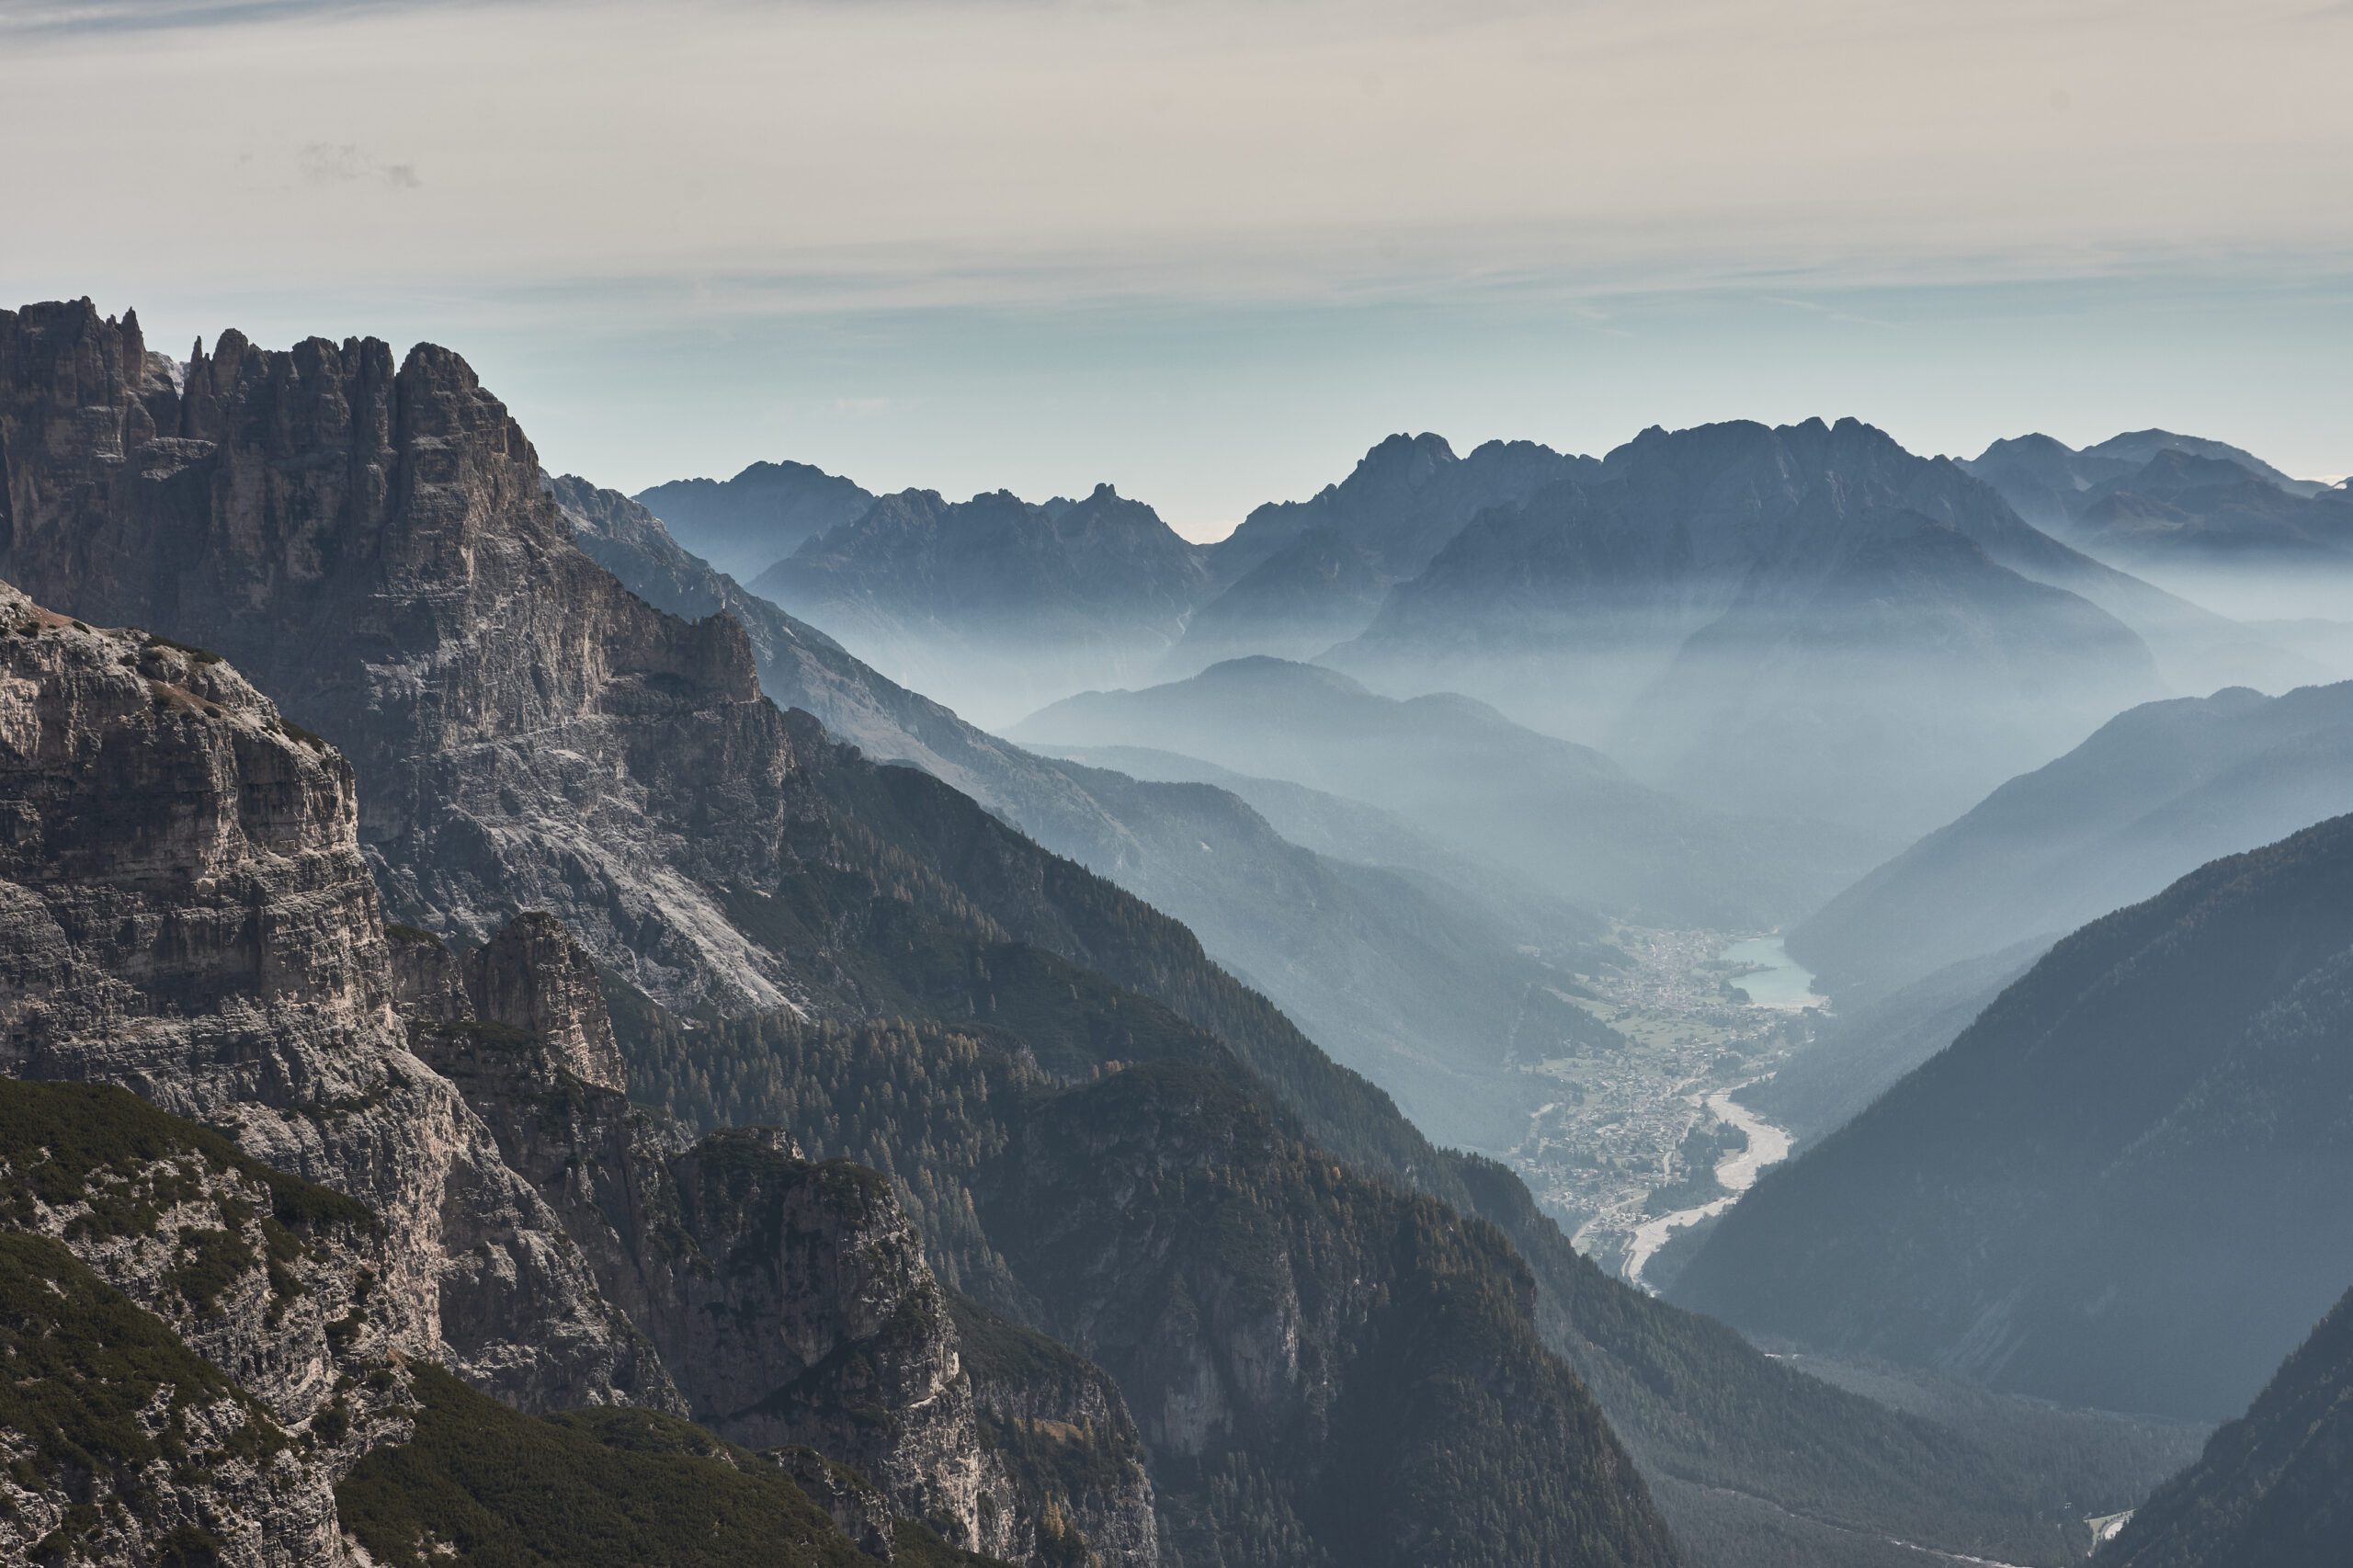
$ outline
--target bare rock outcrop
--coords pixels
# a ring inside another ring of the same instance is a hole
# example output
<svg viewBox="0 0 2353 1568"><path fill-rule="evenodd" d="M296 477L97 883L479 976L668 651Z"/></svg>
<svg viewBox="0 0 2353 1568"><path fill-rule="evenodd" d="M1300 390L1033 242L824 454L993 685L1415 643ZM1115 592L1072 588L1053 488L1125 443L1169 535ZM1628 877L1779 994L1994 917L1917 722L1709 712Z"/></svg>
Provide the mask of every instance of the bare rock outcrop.
<svg viewBox="0 0 2353 1568"><path fill-rule="evenodd" d="M609 1022L586 955L549 915L527 913L475 952L457 954L418 933L403 942L398 966L416 1051L456 1085L494 1130L506 1161L537 1186L594 1267L601 1286L654 1343L695 1418L745 1448L808 1447L865 1476L896 1513L928 1522L949 1539L978 1545L983 1534L981 1437L948 1299L926 1265L921 1242L881 1176L847 1162L811 1163L781 1131L733 1129L697 1142L676 1123L632 1107L605 1074L620 1074ZM1009 1485L991 1500L990 1517L1024 1512Z"/></svg>
<svg viewBox="0 0 2353 1568"><path fill-rule="evenodd" d="M374 890L356 839L357 807L351 768L331 746L293 726L216 655L134 632L99 631L38 608L15 588L0 585L0 1070L17 1077L115 1083L171 1111L230 1131L247 1153L368 1204L386 1233L372 1311L400 1353L440 1359L478 1385L532 1409L620 1401L675 1406L677 1398L640 1337L598 1292L585 1263L539 1195L503 1164L488 1130L449 1083L406 1051Z"/></svg>
<svg viewBox="0 0 2353 1568"><path fill-rule="evenodd" d="M381 340L311 341L267 352L228 331L179 374L146 347L134 316L104 320L85 300L0 312L0 576L86 620L144 625L217 650L350 757L364 790L358 829L395 913L479 943L522 908L556 913L604 962L665 1001L774 1006L797 999L783 961L730 921L725 888L775 886L803 800L784 717L762 698L744 631L726 618L683 622L632 596L574 548L521 431L454 353L421 345L398 364Z"/></svg>
<svg viewBox="0 0 2353 1568"><path fill-rule="evenodd" d="M374 1308L389 1238L363 1205L267 1168L219 1137L108 1085L0 1081L0 1358L8 1380L0 1412L0 1561L209 1562L248 1568L346 1563L333 1485L369 1447L407 1437L404 1372L389 1356L392 1335Z"/></svg>

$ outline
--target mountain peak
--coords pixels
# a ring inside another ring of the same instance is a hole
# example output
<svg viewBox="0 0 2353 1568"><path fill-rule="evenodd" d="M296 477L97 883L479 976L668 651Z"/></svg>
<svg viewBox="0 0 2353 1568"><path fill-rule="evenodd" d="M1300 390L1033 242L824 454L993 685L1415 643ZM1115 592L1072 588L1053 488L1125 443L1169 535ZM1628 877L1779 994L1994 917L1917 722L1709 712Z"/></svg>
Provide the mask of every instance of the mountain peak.
<svg viewBox="0 0 2353 1568"><path fill-rule="evenodd" d="M2043 459L2063 459L2075 457L2075 450L2055 437L2040 432L2029 432L2014 437L1997 438L1988 444L1972 462L1983 463L2008 457Z"/></svg>
<svg viewBox="0 0 2353 1568"><path fill-rule="evenodd" d="M1460 460L1444 437L1427 432L1414 437L1401 432L1387 437L1367 451L1346 483L1419 483L1435 470Z"/></svg>
<svg viewBox="0 0 2353 1568"><path fill-rule="evenodd" d="M1222 661L1206 667L1195 679L1206 685L1221 684L1343 693L1352 696L1370 696L1367 687L1354 678L1326 666L1262 654L1253 654Z"/></svg>

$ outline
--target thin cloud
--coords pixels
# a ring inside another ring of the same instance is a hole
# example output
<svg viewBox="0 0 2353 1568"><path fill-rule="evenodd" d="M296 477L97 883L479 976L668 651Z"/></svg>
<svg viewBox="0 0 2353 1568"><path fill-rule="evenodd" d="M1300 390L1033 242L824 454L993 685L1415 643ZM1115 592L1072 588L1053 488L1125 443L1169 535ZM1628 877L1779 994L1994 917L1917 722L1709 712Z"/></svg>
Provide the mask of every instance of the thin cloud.
<svg viewBox="0 0 2353 1568"><path fill-rule="evenodd" d="M1630 287L1746 289L1800 301L1880 281L2058 278L2159 269L2341 272L2353 253L2353 210L2311 199L2353 163L2353 96L2341 92L2342 25L2297 0L2149 0L2120 28L2114 0L1987 0L1976 6L1887 7L1881 1L1406 5L1404 0L1196 0L1159 6L800 0L320 6L256 0L36 0L26 16L51 28L0 48L0 88L16 136L0 200L26 211L73 199L90 223L16 237L14 270L48 276L167 223L220 287L335 276L366 288L443 290L460 256L467 288L755 278L753 308L806 311L1156 299L1323 304L1431 297L1574 299ZM335 125L290 187L433 187L389 229L299 222L280 192L222 187L239 151L269 143L286 123ZM180 115L187 81L265 74L273 93ZM126 108L97 128L78 109L101 94Z"/></svg>
<svg viewBox="0 0 2353 1568"><path fill-rule="evenodd" d="M304 144L296 153L296 164L303 181L313 186L371 184L396 190L415 190L423 185L414 164L381 162L355 143L314 142Z"/></svg>
<svg viewBox="0 0 2353 1568"><path fill-rule="evenodd" d="M1755 297L1761 302L1814 314L1825 319L1842 323L1892 330L1898 329L1898 324L1881 318L1861 314L1844 309L1808 300L1777 295L1761 294Z"/></svg>

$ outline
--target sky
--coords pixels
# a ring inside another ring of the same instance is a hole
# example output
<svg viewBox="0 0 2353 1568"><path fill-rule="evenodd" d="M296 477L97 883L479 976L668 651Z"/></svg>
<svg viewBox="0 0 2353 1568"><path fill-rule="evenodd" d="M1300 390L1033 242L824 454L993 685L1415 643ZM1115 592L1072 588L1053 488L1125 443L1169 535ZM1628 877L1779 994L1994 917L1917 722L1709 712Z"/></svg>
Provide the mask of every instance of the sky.
<svg viewBox="0 0 2353 1568"><path fill-rule="evenodd" d="M2231 440L2308 476L2353 470L2353 4L2346 0L719 0L319 4L295 0L0 0L0 304L86 294L175 354L232 324L265 345L363 334L457 347L517 414L548 465L623 489L792 457L873 487L1077 494L1108 480L1197 539L1219 536L1260 501L1312 494L1392 430L1602 451L1652 425L1855 415L1920 450L1963 454L2030 428L2079 444L2153 424Z"/></svg>

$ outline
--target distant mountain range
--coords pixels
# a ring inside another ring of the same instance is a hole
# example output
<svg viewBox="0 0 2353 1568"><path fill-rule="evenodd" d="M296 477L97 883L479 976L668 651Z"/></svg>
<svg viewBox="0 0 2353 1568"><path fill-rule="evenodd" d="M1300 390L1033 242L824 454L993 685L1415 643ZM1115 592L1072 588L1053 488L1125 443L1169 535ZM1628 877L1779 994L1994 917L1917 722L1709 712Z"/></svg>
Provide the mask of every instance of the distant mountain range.
<svg viewBox="0 0 2353 1568"><path fill-rule="evenodd" d="M2243 449L2221 441L2151 429L2120 435L2077 450L2040 432L1995 441L1975 459L1963 460L1961 466L1995 487L2028 522L2049 530L2065 531L2084 506L2106 490L2134 478L2161 459L2226 465L2286 494L2310 499L2329 488L2323 482L2295 479Z"/></svg>
<svg viewBox="0 0 2353 1568"><path fill-rule="evenodd" d="M1216 591L1197 612L1169 673L1184 675L1225 658L1256 653L1303 659L1358 633L1370 621L1391 585L1416 576L1465 523L1489 506L1518 500L1548 484L1597 469L1593 459L1562 454L1536 443L1489 441L1460 458L1440 436L1391 436L1370 449L1347 478L1303 502L1271 503L1256 507L1209 555Z"/></svg>
<svg viewBox="0 0 2353 1568"><path fill-rule="evenodd" d="M1805 908L1847 877L1866 846L1836 830L1744 820L1694 807L1638 781L1597 751L1521 727L1484 703L1446 693L1400 700L1377 695L1348 676L1319 666L1256 656L1221 664L1189 679L1134 691L1087 692L1051 706L1014 727L1013 735L1044 745L1162 746L1245 773L1287 779L1397 812L1428 836L1518 867L1574 901L1599 910L1658 922L1763 929Z"/></svg>
<svg viewBox="0 0 2353 1568"><path fill-rule="evenodd" d="M1643 778L1726 810L1840 819L1894 835L1920 832L2010 775L2049 759L2131 702L2240 681L2277 689L2323 674L2282 643L2128 575L2034 527L1976 475L2007 476L2000 449L1972 465L1915 457L1868 425L1815 421L1776 428L1740 423L1643 435L1597 460L1525 442L1489 442L1461 457L1438 436L1392 436L1310 500L1263 505L1217 545L1195 547L1106 486L1083 500L1032 504L1001 493L954 504L926 491L884 497L801 541L748 582L885 673L992 725L1075 690L1145 684L1253 653L1331 664L1399 697L1461 689L1542 730L1597 744ZM723 487L695 481L646 493L683 517L726 498L739 517L765 494L843 495L842 482L788 465L762 465ZM2155 434L2107 443L2067 460L2106 478L2236 450ZM2335 493L2297 495L2254 479L2278 503L2333 515ZM681 538L733 551L740 536L690 521ZM775 550L790 531L755 521L759 551Z"/></svg>
<svg viewBox="0 0 2353 1568"><path fill-rule="evenodd" d="M856 518L813 539L752 581L753 590L823 627L879 668L986 722L1005 721L1078 684L1155 667L1177 641L1209 579L1203 551L1171 530L1151 508L1102 485L1083 499L1033 505L1003 492L952 504L933 492L909 491L881 498Z"/></svg>
<svg viewBox="0 0 2353 1568"><path fill-rule="evenodd" d="M2071 1403L2216 1418L2237 1412L2343 1290L2353 1248L2353 1056L2343 1046L2353 1027L2353 817L2337 817L2268 847L2206 864L2153 898L2086 926L2055 947L1944 1050L1839 1131L1765 1177L1726 1215L1673 1285L1675 1299L1759 1334L1941 1368L1998 1387Z"/></svg>
<svg viewBox="0 0 2353 1568"><path fill-rule="evenodd" d="M1842 893L1791 931L1788 946L1836 990L1880 994L1943 968L2039 935L2051 937L2156 892L2206 860L2259 846L2353 806L2353 682L2268 697L2245 688L2143 705L2116 717L2064 756L2009 782Z"/></svg>
<svg viewBox="0 0 2353 1568"><path fill-rule="evenodd" d="M1963 467L1994 486L2030 522L2093 554L2234 614L2327 613L2353 571L2353 488L2292 478L2250 453L2226 443L2152 430L2117 437L2078 451L2039 433L1996 442ZM2302 574L2322 574L2324 597L2290 601L2283 593Z"/></svg>
<svg viewBox="0 0 2353 1568"><path fill-rule="evenodd" d="M1236 772L1196 757L1165 750L1116 746L1041 748L1046 755L1150 780L1210 783L1245 801L1289 841L1330 857L1393 869L1451 896L1471 898L1479 909L1506 921L1519 940L1552 954L1575 955L1583 962L1608 961L1612 955L1600 945L1604 923L1591 912L1563 898L1525 869L1442 842L1395 812L1292 782Z"/></svg>
<svg viewBox="0 0 2353 1568"><path fill-rule="evenodd" d="M1996 495L1947 461L1916 458L1868 425L1813 422L1781 428L1745 423L1645 433L1604 458L1597 476L1574 478L1475 517L1415 579L1397 587L1369 631L1328 658L1387 688L1412 681L1452 683L1557 733L1595 736L1639 774L1719 806L1783 815L1823 815L1896 830L2067 745L2120 705L2161 689L2148 644L2120 615L2131 585L2023 523Z"/></svg>
<svg viewBox="0 0 2353 1568"><path fill-rule="evenodd" d="M726 482L702 478L674 481L642 492L634 498L660 518L682 544L730 575L747 583L809 540L865 514L877 497L853 482L801 462L755 462Z"/></svg>

